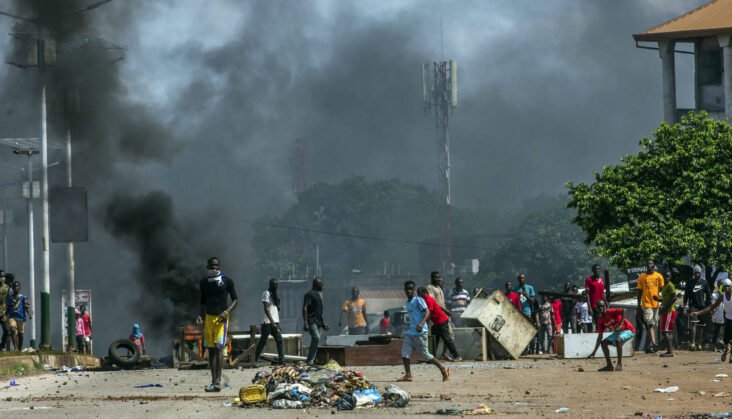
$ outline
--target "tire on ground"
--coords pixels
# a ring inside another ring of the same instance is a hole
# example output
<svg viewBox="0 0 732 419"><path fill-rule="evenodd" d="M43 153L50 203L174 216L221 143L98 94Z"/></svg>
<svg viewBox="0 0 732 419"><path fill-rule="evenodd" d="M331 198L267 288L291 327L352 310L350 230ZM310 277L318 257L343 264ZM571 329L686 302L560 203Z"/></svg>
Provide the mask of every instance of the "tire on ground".
<svg viewBox="0 0 732 419"><path fill-rule="evenodd" d="M136 344L127 339L120 339L113 342L110 346L107 354L114 364L120 367L131 367L138 364L141 354ZM129 358L120 356L120 354L116 351L119 349L126 349L132 354Z"/></svg>

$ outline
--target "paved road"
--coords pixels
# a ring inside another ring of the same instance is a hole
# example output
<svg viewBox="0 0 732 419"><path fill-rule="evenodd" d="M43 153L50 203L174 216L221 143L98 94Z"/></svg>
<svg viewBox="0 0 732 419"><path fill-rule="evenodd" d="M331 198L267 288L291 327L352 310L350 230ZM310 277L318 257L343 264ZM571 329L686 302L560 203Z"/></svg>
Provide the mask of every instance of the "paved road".
<svg viewBox="0 0 732 419"><path fill-rule="evenodd" d="M406 409L365 409L354 412L335 412L336 416L351 415L374 417L397 416L417 416L424 419L441 407L472 408L484 402L505 417L519 417L556 416L555 409L569 406L570 412L562 417L631 417L637 412L669 417L689 413L732 411L732 365L718 362L718 354L707 352L680 352L676 358L669 359L641 354L627 360L624 372L600 373L595 371L603 363L599 360L582 360L566 361L543 357L510 362L452 364L453 380L442 384L438 370L426 365L414 366L415 382L401 386L412 394L413 400ZM250 383L256 370L226 370L225 374L230 386L215 396L202 391L209 379L208 370L182 371L166 369L137 371L70 373L64 376L45 374L15 378L20 386L9 388L7 378L0 382L0 417L151 417L169 418L200 417L212 418L239 415L251 417L282 418L333 417L331 409L318 409L287 411L264 409L240 409L223 405L237 395L239 387ZM401 367L366 367L360 369L371 382L382 388L401 375ZM654 388L678 385L681 391L670 394L654 393ZM163 384L162 388L134 389L134 385L149 384ZM728 374L731 378L714 378L718 374Z"/></svg>

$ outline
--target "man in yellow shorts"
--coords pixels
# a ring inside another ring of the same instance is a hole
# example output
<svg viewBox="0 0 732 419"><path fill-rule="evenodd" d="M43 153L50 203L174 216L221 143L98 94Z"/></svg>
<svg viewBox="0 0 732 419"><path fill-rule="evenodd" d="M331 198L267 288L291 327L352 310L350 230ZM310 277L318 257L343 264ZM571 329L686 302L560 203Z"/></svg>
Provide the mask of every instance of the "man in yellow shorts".
<svg viewBox="0 0 732 419"><path fill-rule="evenodd" d="M221 392L221 380L223 365L223 358L224 348L227 342L228 325L231 311L236 307L238 300L233 280L223 274L220 270L220 263L217 257L211 257L207 263L207 276L200 281L200 301L199 314L196 320L197 324L204 324L204 344L208 351L208 359L212 377L212 383L205 388L205 392ZM227 296L231 299L230 305Z"/></svg>

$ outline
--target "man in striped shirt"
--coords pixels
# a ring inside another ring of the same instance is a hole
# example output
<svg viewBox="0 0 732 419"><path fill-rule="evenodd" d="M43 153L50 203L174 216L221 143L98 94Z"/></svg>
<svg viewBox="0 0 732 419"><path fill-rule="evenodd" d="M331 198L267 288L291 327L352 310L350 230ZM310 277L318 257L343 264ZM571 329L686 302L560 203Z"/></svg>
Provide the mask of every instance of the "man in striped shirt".
<svg viewBox="0 0 732 419"><path fill-rule="evenodd" d="M452 322L455 327L463 327L463 323L461 317L471 300L470 294L463 286L463 280L459 277L455 279L455 287L450 292L448 305L451 312L451 318Z"/></svg>

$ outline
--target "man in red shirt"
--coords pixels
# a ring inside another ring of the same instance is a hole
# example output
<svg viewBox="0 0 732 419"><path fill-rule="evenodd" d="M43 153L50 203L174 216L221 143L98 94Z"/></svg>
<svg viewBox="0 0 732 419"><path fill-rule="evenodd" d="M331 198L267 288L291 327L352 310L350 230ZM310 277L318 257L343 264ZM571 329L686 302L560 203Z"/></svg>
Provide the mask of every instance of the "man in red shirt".
<svg viewBox="0 0 732 419"><path fill-rule="evenodd" d="M458 353L452 337L450 335L448 317L440 307L436 300L429 295L426 287L420 287L418 290L418 295L424 299L430 314L430 320L432 324L431 331L431 335L442 338L445 345L451 354L450 361L462 361ZM435 353L437 353L436 348L435 349Z"/></svg>
<svg viewBox="0 0 732 419"><path fill-rule="evenodd" d="M509 281L505 283L505 295L514 306L520 311L521 311L520 297L518 293L514 291L513 290L511 281Z"/></svg>
<svg viewBox="0 0 732 419"><path fill-rule="evenodd" d="M602 300L597 303L597 310L599 314L597 325L598 335L596 346L588 358L593 358L599 346L602 345L603 354L607 363L606 367L598 369L598 371L622 371L622 345L626 342L632 339L635 335L635 329L631 323L625 318L624 308L608 308L606 301ZM609 349L609 344L614 344L617 352L617 363L614 368L610 358ZM613 332L603 340L603 333L607 328Z"/></svg>
<svg viewBox="0 0 732 419"><path fill-rule="evenodd" d="M562 301L554 297L551 301L551 305L553 310L555 321L555 325L554 336L552 340L554 353L557 354L557 336L562 335L563 328L562 327L563 324L561 315L562 311Z"/></svg>
<svg viewBox="0 0 732 419"><path fill-rule="evenodd" d="M606 301L605 292L605 284L603 279L600 275L600 266L596 264L592 266L592 275L586 278L585 283L586 296L588 304L588 309L589 313L593 318L593 322L597 323L598 315L596 311L596 306L599 301Z"/></svg>

